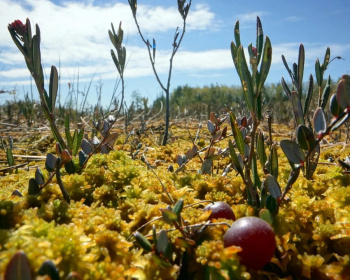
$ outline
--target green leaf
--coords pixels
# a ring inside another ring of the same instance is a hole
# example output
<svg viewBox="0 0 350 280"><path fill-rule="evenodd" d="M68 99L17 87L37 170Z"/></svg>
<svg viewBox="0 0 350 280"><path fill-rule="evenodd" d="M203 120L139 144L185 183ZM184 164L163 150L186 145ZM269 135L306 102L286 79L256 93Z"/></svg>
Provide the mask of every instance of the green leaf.
<svg viewBox="0 0 350 280"><path fill-rule="evenodd" d="M230 112L230 120L231 128L235 141L237 148L242 157L244 156L245 145L243 137L241 132L236 121L236 118L233 112Z"/></svg>
<svg viewBox="0 0 350 280"><path fill-rule="evenodd" d="M7 162L10 167L15 165L14 159L12 151L10 147L9 146L6 150L6 152Z"/></svg>
<svg viewBox="0 0 350 280"><path fill-rule="evenodd" d="M299 164L305 162L305 156L298 144L290 140L281 140L280 145L288 160L293 163L295 164Z"/></svg>
<svg viewBox="0 0 350 280"><path fill-rule="evenodd" d="M40 43L40 39L37 34L33 36L33 42L32 40L33 46L33 56L34 76L33 76L37 83L38 88L39 92L43 92L44 86L44 79L42 67L41 62ZM45 100L42 100L47 103L47 107L49 103L48 97L46 92L45 96Z"/></svg>
<svg viewBox="0 0 350 280"><path fill-rule="evenodd" d="M284 90L288 97L291 98L291 93L288 86L283 77L281 79L281 83Z"/></svg>
<svg viewBox="0 0 350 280"><path fill-rule="evenodd" d="M324 61L322 65L322 74L323 74L327 67L330 60L330 49L331 48L327 47L324 58Z"/></svg>
<svg viewBox="0 0 350 280"><path fill-rule="evenodd" d="M235 44L233 43L235 42L231 42L231 54L235 67L238 73L238 67L237 52L237 48Z"/></svg>
<svg viewBox="0 0 350 280"><path fill-rule="evenodd" d="M269 210L267 209L261 209L259 213L259 217L271 225L272 225L273 221L273 216Z"/></svg>
<svg viewBox="0 0 350 280"><path fill-rule="evenodd" d="M292 169L289 175L289 176L286 187L287 188L293 185L296 181L300 173L300 168L294 168L296 169Z"/></svg>
<svg viewBox="0 0 350 280"><path fill-rule="evenodd" d="M44 177L39 167L36 169L35 176L35 180L39 186L40 185L41 185L45 183Z"/></svg>
<svg viewBox="0 0 350 280"><path fill-rule="evenodd" d="M157 252L169 259L171 258L171 244L168 239L168 236L166 231L162 229L159 233L157 241Z"/></svg>
<svg viewBox="0 0 350 280"><path fill-rule="evenodd" d="M257 31L256 38L256 42L257 56L258 54L257 60L257 64L261 63L260 62L261 56L263 49L263 30L261 22L259 17L257 15L257 25L256 27Z"/></svg>
<svg viewBox="0 0 350 280"><path fill-rule="evenodd" d="M256 99L256 111L257 119L260 121L264 120L263 119L262 109L263 105L262 94L259 94Z"/></svg>
<svg viewBox="0 0 350 280"><path fill-rule="evenodd" d="M304 117L300 100L298 94L294 91L293 90L291 94L293 109L295 120L297 125L304 124Z"/></svg>
<svg viewBox="0 0 350 280"><path fill-rule="evenodd" d="M119 62L113 50L111 48L111 55L117 69L120 75L122 74L121 67Z"/></svg>
<svg viewBox="0 0 350 280"><path fill-rule="evenodd" d="M178 215L171 210L166 208L161 208L162 216L165 222L171 225L178 220Z"/></svg>
<svg viewBox="0 0 350 280"><path fill-rule="evenodd" d="M296 132L297 140L300 147L305 150L310 150L313 146L315 142L314 134L313 133L309 128L304 125L299 125Z"/></svg>
<svg viewBox="0 0 350 280"><path fill-rule="evenodd" d="M134 17L136 16L137 6L137 0L128 0L129 2L130 7L132 11Z"/></svg>
<svg viewBox="0 0 350 280"><path fill-rule="evenodd" d="M79 166L82 167L87 159L88 159L88 157L83 151L79 151Z"/></svg>
<svg viewBox="0 0 350 280"><path fill-rule="evenodd" d="M70 118L69 114L66 114L65 119L64 126L65 124L65 134L67 142L69 149L71 149L72 151L73 145L73 139L70 133Z"/></svg>
<svg viewBox="0 0 350 280"><path fill-rule="evenodd" d="M84 137L81 142L81 147L84 153L87 155L93 152L93 149L91 145L88 140L87 141Z"/></svg>
<svg viewBox="0 0 350 280"><path fill-rule="evenodd" d="M126 59L126 50L124 46L119 52L118 50L118 55L120 66L120 75L122 76L124 71Z"/></svg>
<svg viewBox="0 0 350 280"><path fill-rule="evenodd" d="M317 58L315 63L315 67L316 79L319 87L322 87L323 77L323 73L322 69L320 65L319 59Z"/></svg>
<svg viewBox="0 0 350 280"><path fill-rule="evenodd" d="M211 170L213 163L212 159L211 158L207 158L209 159L206 159L203 163L201 168L202 174L209 174Z"/></svg>
<svg viewBox="0 0 350 280"><path fill-rule="evenodd" d="M293 76L292 72L289 67L284 55L282 55L282 61L284 65L288 72L288 73L290 76L293 82Z"/></svg>
<svg viewBox="0 0 350 280"><path fill-rule="evenodd" d="M57 70L55 66L52 66L51 69L50 77L49 90L49 98L48 107L52 115L54 112L55 106L58 88L58 74Z"/></svg>
<svg viewBox="0 0 350 280"><path fill-rule="evenodd" d="M344 110L345 109L343 109L339 106L337 101L336 94L333 94L330 99L330 110L332 115L335 116L335 117L340 115Z"/></svg>
<svg viewBox="0 0 350 280"><path fill-rule="evenodd" d="M65 169L68 174L74 174L76 171L73 161L70 161L64 164Z"/></svg>
<svg viewBox="0 0 350 280"><path fill-rule="evenodd" d="M118 32L118 44L121 45L123 40L123 37L124 33L122 27L121 29L122 22L120 21Z"/></svg>
<svg viewBox="0 0 350 280"><path fill-rule="evenodd" d="M247 65L244 53L243 46L239 46L238 49L237 61L238 67L238 71L241 81L242 87L244 92L245 100L247 104L247 106L250 112L255 112L255 96L254 94L252 81L250 72Z"/></svg>
<svg viewBox="0 0 350 280"><path fill-rule="evenodd" d="M244 176L243 171L243 167L242 167L240 162L236 154L233 143L229 140L229 149L231 158L235 167L242 177L243 178Z"/></svg>
<svg viewBox="0 0 350 280"><path fill-rule="evenodd" d="M308 114L309 107L311 103L313 91L313 87L314 83L313 77L310 73L308 87L308 90L305 102L304 109L304 116L307 116Z"/></svg>
<svg viewBox="0 0 350 280"><path fill-rule="evenodd" d="M155 225L153 225L152 228L152 232L153 242L156 247L157 245L157 234Z"/></svg>
<svg viewBox="0 0 350 280"><path fill-rule="evenodd" d="M72 154L75 156L77 154L80 147L81 142L79 142L79 138L80 138L78 135L78 131L76 128L73 135L72 150Z"/></svg>
<svg viewBox="0 0 350 280"><path fill-rule="evenodd" d="M343 117L338 116L332 123L333 126L331 130L332 132L336 130L340 127L347 121L350 116L350 114L348 113L342 116Z"/></svg>
<svg viewBox="0 0 350 280"><path fill-rule="evenodd" d="M257 58L256 60L255 55L252 48L252 44L251 42L248 46L249 61L250 63L253 74L254 75L255 75L257 68Z"/></svg>
<svg viewBox="0 0 350 280"><path fill-rule="evenodd" d="M302 99L302 90L303 78L304 70L305 56L305 52L303 44L300 44L299 50L298 63L298 69L297 73L298 77L298 91L300 99Z"/></svg>
<svg viewBox="0 0 350 280"><path fill-rule="evenodd" d="M325 114L322 108L320 107L318 107L315 112L313 118L313 123L314 129L317 134L324 133L326 132L327 128L327 124Z"/></svg>
<svg viewBox="0 0 350 280"><path fill-rule="evenodd" d="M276 145L272 145L271 148L269 161L270 163L270 174L274 176L277 180L278 176L278 157Z"/></svg>
<svg viewBox="0 0 350 280"><path fill-rule="evenodd" d="M260 178L258 173L257 164L256 154L254 153L253 159L252 162L252 171L253 179L253 183L255 187L256 188L260 188L261 184Z"/></svg>
<svg viewBox="0 0 350 280"><path fill-rule="evenodd" d="M318 162L320 154L320 147L318 143L317 145L312 151L306 163L306 169L305 176L307 180L311 180L312 178L312 176L316 169Z"/></svg>
<svg viewBox="0 0 350 280"><path fill-rule="evenodd" d="M264 50L262 58L262 62L260 68L259 83L257 88L257 92L259 95L268 75L270 68L272 60L272 48L271 44L270 39L266 36L264 47Z"/></svg>
<svg viewBox="0 0 350 280"><path fill-rule="evenodd" d="M277 201L272 195L268 195L266 199L266 208L270 211L272 215L275 215L276 214L278 210L278 206Z"/></svg>
<svg viewBox="0 0 350 280"><path fill-rule="evenodd" d="M55 171L56 167L56 162L57 160L56 155L55 157L52 153L48 153L46 159L45 164L45 168L50 172L51 172Z"/></svg>
<svg viewBox="0 0 350 280"><path fill-rule="evenodd" d="M135 239L140 246L147 252L153 251L152 250L152 246L148 239L147 239L139 232L137 231L133 234Z"/></svg>
<svg viewBox="0 0 350 280"><path fill-rule="evenodd" d="M330 93L331 85L330 87L331 81L331 77L329 76L325 87L322 95L322 99L321 106L323 110L324 110L328 101Z"/></svg>
<svg viewBox="0 0 350 280"><path fill-rule="evenodd" d="M28 195L35 195L39 193L40 191L39 185L38 184L34 178L31 178L29 181L28 191Z"/></svg>
<svg viewBox="0 0 350 280"><path fill-rule="evenodd" d="M193 240L188 238L182 237L176 237L175 241L175 245L182 248L190 248L191 246L195 246L196 244L197 243Z"/></svg>
<svg viewBox="0 0 350 280"><path fill-rule="evenodd" d="M264 183L266 188L270 194L273 198L278 199L280 196L281 198L281 190L279 185L276 179L273 175L267 174Z"/></svg>
<svg viewBox="0 0 350 280"><path fill-rule="evenodd" d="M261 132L260 131L257 137L257 151L260 163L263 168L264 168L265 164L267 160L267 157L265 149L264 140L264 134Z"/></svg>
<svg viewBox="0 0 350 280"><path fill-rule="evenodd" d="M165 269L166 268L173 267L171 266L173 265L168 262L163 258L162 258L155 254L152 254L152 258L158 267Z"/></svg>
<svg viewBox="0 0 350 280"><path fill-rule="evenodd" d="M234 27L234 35L237 48L238 47L241 45L240 37L239 22L238 20L237 20Z"/></svg>
<svg viewBox="0 0 350 280"><path fill-rule="evenodd" d="M31 269L28 258L27 258L26 254L22 251L18 251L10 260L6 267L6 268L4 276L4 280L30 280L32 279L31 274Z"/></svg>
<svg viewBox="0 0 350 280"><path fill-rule="evenodd" d="M12 39L17 47L25 58L26 62L27 62L28 59L31 59L31 57L28 57L27 50L27 48L24 48L22 44L22 42L20 42L17 36L15 31L11 29L10 24L8 28L8 29L10 33ZM27 63L27 64L29 71L31 71L30 66L31 65Z"/></svg>
<svg viewBox="0 0 350 280"><path fill-rule="evenodd" d="M173 211L177 216L179 219L179 216L183 208L184 203L183 199L179 199L181 200L178 200L174 206Z"/></svg>
<svg viewBox="0 0 350 280"><path fill-rule="evenodd" d="M57 268L54 263L50 260L46 260L41 266L38 271L38 275L42 276L46 275L50 277L51 280L60 280L59 273Z"/></svg>
<svg viewBox="0 0 350 280"><path fill-rule="evenodd" d="M114 35L115 34L113 25L111 22L113 33L109 30L108 32L109 36L110 39L114 47L117 48L117 43L116 39Z"/></svg>

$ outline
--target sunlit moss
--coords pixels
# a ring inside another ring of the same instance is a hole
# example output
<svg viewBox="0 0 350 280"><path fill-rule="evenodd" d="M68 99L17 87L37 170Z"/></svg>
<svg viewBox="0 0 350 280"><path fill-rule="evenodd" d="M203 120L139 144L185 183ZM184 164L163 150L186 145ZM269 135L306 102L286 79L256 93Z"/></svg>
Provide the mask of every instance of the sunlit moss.
<svg viewBox="0 0 350 280"><path fill-rule="evenodd" d="M168 235L171 242L182 236L181 232L161 219L161 209L171 204L164 187L175 202L183 198L185 207L181 214L182 224L196 242L190 261L194 268L206 272L214 279L221 276L225 279L267 279L279 279L272 271L269 276L248 270L239 264L236 248L223 248L223 237L228 225L209 226L197 240L196 228L186 229L186 225L202 225L207 221L202 208L209 203L202 200L226 201L234 211L236 218L257 214L255 209L247 205L245 187L241 177L231 170L225 177L221 176L222 168L228 164L228 158L214 159L215 165L220 167L218 174L202 175L197 173L202 163L198 157L191 160L182 171L175 174L167 170L170 164L177 168L176 155L183 155L192 144L189 139L177 139L166 147L150 148L144 152L158 177L138 158L130 159L130 145L123 145L125 140L118 139L114 151L106 155L94 155L80 173L69 175L62 171L63 183L71 198L71 204L65 203L55 178L36 196L27 196L28 182L34 175L34 170L17 172L0 178L1 189L0 200L0 275L3 275L7 263L17 250L24 250L35 272L45 260L50 259L58 266L62 280L74 269L85 279L177 279L183 248L175 247L171 267L160 267L150 253L143 251L134 242L132 235L136 229L146 235L152 235L153 224L158 232L162 229L169 230ZM283 274L297 279L328 279L345 279L350 269L349 253L350 243L349 225L350 221L350 175L344 175L341 168L325 160L329 157L344 159L350 152L349 147L336 146L327 148L326 155L321 153L320 161L326 162L318 166L312 180L306 180L302 173L282 203L272 225L275 231L278 253L272 261L284 269ZM283 191L287 182L291 168L282 151L278 148L279 162L279 174L278 181ZM10 196L17 188L25 197ZM215 222L233 222L224 219ZM259 168L259 174L263 180L263 173ZM225 148L226 142L217 145ZM50 174L43 170L45 178ZM185 206L200 203L190 207Z"/></svg>

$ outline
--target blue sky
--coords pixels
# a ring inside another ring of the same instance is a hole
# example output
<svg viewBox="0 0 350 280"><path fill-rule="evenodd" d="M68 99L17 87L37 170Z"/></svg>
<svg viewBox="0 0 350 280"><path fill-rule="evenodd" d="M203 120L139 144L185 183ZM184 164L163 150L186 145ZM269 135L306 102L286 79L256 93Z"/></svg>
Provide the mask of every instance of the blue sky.
<svg viewBox="0 0 350 280"><path fill-rule="evenodd" d="M350 64L350 37L349 32L350 16L350 1L313 0L279 1L266 0L262 1L193 0L188 19L187 31L182 44L174 60L171 86L172 90L179 85L202 86L213 84L226 85L240 85L230 54L230 43L233 39L233 27L236 21L240 20L241 40L245 47L251 42L255 43L256 15L260 17L265 35L270 38L273 49L273 60L267 82L278 83L283 75L288 82L290 80L281 60L281 55L284 54L289 64L296 62L300 43L304 44L306 55L304 80L310 73L314 75L314 63L318 56L322 62L327 45L331 48L331 57L340 56L346 60L337 60L332 63L326 73L336 80L343 74L349 74ZM63 100L68 91L68 83L74 83L76 89L79 74L79 91L86 91L88 84L95 73L88 99L89 104L96 104L96 89L100 81L103 85L102 90L102 105L109 104L114 85L118 75L110 55L111 44L108 35L111 21L117 29L120 20L125 33L124 38L128 62L125 72L126 94L126 102L130 103L132 91L137 91L144 97L154 100L162 91L153 74L146 49L137 32L127 0L121 1L70 1L26 0L17 1L0 0L0 90L9 91L17 89L17 98L23 98L23 93L29 91L30 78L23 57L13 43L7 29L7 24L18 18L24 22L27 17L31 20L33 28L35 23L39 24L41 31L42 60L46 74L49 75L49 66L61 64L61 91ZM137 13L143 34L151 41L154 37L157 42L156 68L163 83L166 84L173 35L177 26L182 27L182 21L177 9L177 1L173 0L139 0ZM0 103L15 97L7 93L0 95ZM34 97L39 98L35 88Z"/></svg>

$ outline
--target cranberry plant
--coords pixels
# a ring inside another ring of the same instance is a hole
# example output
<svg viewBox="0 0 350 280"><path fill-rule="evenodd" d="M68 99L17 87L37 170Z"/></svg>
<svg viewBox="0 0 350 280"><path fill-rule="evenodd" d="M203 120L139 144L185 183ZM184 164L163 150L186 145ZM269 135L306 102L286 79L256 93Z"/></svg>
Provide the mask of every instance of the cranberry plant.
<svg viewBox="0 0 350 280"><path fill-rule="evenodd" d="M260 216L266 220L271 222L285 196L297 179L302 169L307 179L311 179L316 169L320 153L320 142L325 136L330 134L346 122L349 117L350 91L350 79L348 75L344 75L338 85L337 92L330 97L331 80L330 76L324 86L323 79L324 73L330 62L330 49L327 48L322 65L317 58L315 65L316 78L318 87L318 105L310 121L312 96L314 84L312 75L310 74L306 97L304 102L302 84L304 69L305 53L303 45L300 45L298 63L294 63L291 71L283 55L282 60L292 80L292 91L282 77L282 85L293 106L293 110L296 128L295 141L289 140L281 140L280 145L292 168L283 193L278 182L278 157L277 153L278 145L273 141L271 125L272 117L268 110L265 115L268 123L268 137L266 137L260 125L264 119L263 87L270 68L272 57L272 46L268 37L263 38L263 31L260 19L257 16L256 41L255 48L251 43L248 48L249 61L246 57L240 38L239 21L235 25L234 30L235 42L231 42L231 52L234 64L241 82L248 114L244 116L236 117L233 112L227 113L220 116L211 113L207 125L211 136L209 145L200 150L195 144L185 154L177 157L178 168L175 172L181 171L190 160L201 152L205 151L201 172L204 174L214 172L214 160L230 155L231 162L223 171L224 177L232 167L242 178L247 194L247 203L260 211ZM334 117L330 125L327 125L325 109L330 98L330 112ZM228 138L228 145L225 149L215 148L215 144ZM232 134L228 133L226 123L230 124ZM259 162L262 172L258 172ZM233 140L229 139L233 136Z"/></svg>
<svg viewBox="0 0 350 280"><path fill-rule="evenodd" d="M32 37L31 21L27 19L25 25L18 19L8 25L8 29L14 42L24 57L27 67L31 74L35 82L39 95L42 109L50 125L51 130L53 137L57 140L56 149L56 156L50 153L47 156L45 166L49 173L49 177L46 183L42 173L38 167L35 178L30 179L28 193L30 195L37 195L52 179L56 175L57 182L62 192L64 198L69 204L70 198L62 183L60 169L64 166L67 173L70 174L81 171L85 166L90 157L96 152L107 153L113 149L113 145L119 134L110 130L117 119L111 115L104 117L97 122L93 122L94 128L103 136L101 141L95 136L90 140L84 137L84 127L80 126L74 130L73 136L70 132L70 118L68 113L65 118L64 125L65 138L63 137L56 124L56 112L55 108L58 89L58 84L59 76L56 66L51 66L49 85L49 92L45 90L43 69L41 61L41 55L40 44L41 40L40 29L38 25L35 26L35 33ZM124 97L124 80L123 75L125 66L126 52L125 48L122 44L123 40L123 31L120 23L117 35L112 24L112 31L109 30L109 36L112 43L117 51L117 55L111 49L111 55L122 81L122 102ZM73 159L79 152L79 160L78 164L74 164ZM8 158L12 155L11 151L8 151ZM121 107L120 107L117 114L119 114Z"/></svg>

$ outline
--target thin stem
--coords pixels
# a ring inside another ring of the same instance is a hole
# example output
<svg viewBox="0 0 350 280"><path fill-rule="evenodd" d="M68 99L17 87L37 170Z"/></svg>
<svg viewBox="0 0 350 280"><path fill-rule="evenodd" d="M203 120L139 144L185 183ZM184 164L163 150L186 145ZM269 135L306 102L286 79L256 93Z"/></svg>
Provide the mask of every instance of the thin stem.
<svg viewBox="0 0 350 280"><path fill-rule="evenodd" d="M161 180L147 160L145 155L143 155L141 159L145 164L146 162L147 167L151 170L158 180L163 188L163 189L168 197L172 205L173 203L174 205L174 201L167 190L165 186L162 182Z"/></svg>

